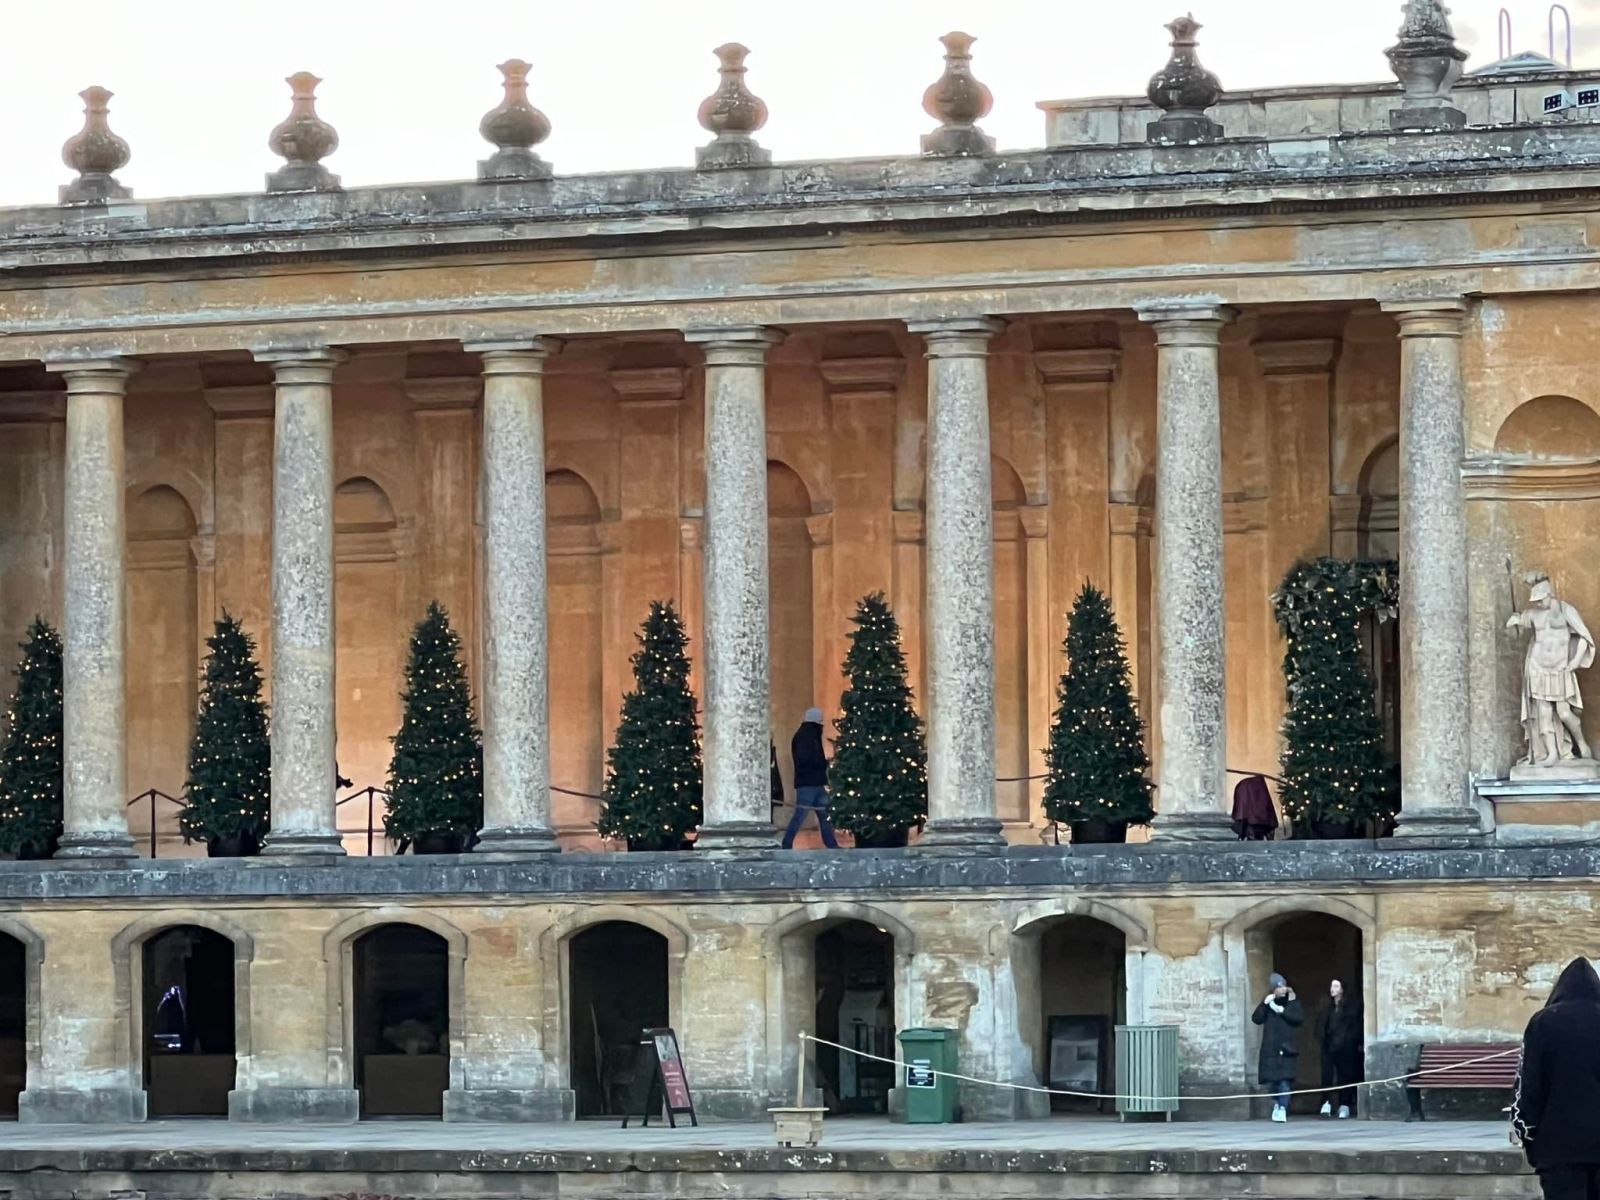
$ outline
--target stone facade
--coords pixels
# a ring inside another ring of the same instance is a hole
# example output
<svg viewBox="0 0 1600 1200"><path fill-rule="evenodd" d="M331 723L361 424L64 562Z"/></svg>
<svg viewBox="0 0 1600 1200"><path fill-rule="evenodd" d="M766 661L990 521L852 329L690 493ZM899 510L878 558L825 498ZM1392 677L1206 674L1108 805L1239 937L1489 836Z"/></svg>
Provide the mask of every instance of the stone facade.
<svg viewBox="0 0 1600 1200"><path fill-rule="evenodd" d="M1600 610L1593 559L1600 434L1589 304L1600 285L1600 124L1529 125L1517 111L1503 125L1391 136L1382 120L1295 139L1243 128L1209 145L1120 144L1119 136L1038 151L687 170L22 209L0 216L0 646L40 612L65 625L69 864L0 863L0 931L17 946L23 1117L34 1121L141 1118L150 1106L153 944L174 927L226 938L232 1057L225 1111L238 1120L350 1120L371 1106L374 1037L405 1037L403 1012L373 1009L379 934L400 925L448 1027L411 1065L451 1119L562 1118L599 1103L576 1080L600 1039L590 961L634 946L641 990L680 1033L704 1111L750 1118L785 1094L838 931L874 944L888 1027L951 1026L970 1074L1025 1084L1047 1076L1046 1016L1181 1024L1185 1088L1214 1095L1254 1089L1248 1007L1275 967L1323 988L1332 972L1361 985L1371 1065L1402 1060L1420 1041L1512 1038L1594 922L1598 861L1594 797L1497 792L1513 756L1520 653L1505 635L1505 559L1546 568L1580 611ZM1407 587L1392 655L1375 641L1402 767L1402 836L1382 845L1225 847L1228 770L1272 771L1285 699L1270 594L1291 564L1324 553L1400 555ZM911 851L776 856L762 740L779 745L811 704L835 711L850 612L878 589L894 601L929 728L931 822ZM334 764L360 788L383 783L407 631L432 598L452 609L486 716L488 852L455 860L336 861L369 850L365 803L335 807ZM1106 589L1123 624L1162 795L1152 846L1096 851L1049 845L1038 792L1067 605L1085 578ZM594 803L640 617L664 597L684 610L706 715L706 854L602 854ZM246 620L272 680L276 822L265 862L188 862L160 796L180 793L204 635L224 608ZM966 1088L969 1114L1037 1114L1037 1096Z"/></svg>

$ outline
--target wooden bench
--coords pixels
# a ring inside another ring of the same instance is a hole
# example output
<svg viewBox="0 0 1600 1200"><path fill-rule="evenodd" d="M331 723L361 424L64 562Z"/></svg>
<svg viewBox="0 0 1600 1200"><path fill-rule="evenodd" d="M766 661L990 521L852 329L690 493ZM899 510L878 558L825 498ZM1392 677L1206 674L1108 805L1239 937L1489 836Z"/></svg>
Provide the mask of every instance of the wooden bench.
<svg viewBox="0 0 1600 1200"><path fill-rule="evenodd" d="M1406 1091L1410 1112L1407 1120L1424 1120L1421 1091L1453 1089L1511 1090L1515 1085L1520 1064L1520 1045L1513 1043L1487 1044L1452 1044L1437 1043L1422 1045L1416 1070L1406 1081Z"/></svg>

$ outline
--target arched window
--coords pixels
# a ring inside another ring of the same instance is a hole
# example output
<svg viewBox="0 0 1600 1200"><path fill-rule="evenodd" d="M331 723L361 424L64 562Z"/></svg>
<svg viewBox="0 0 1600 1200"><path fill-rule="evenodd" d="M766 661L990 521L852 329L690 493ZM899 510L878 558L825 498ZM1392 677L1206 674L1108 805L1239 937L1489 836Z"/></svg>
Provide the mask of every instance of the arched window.
<svg viewBox="0 0 1600 1200"><path fill-rule="evenodd" d="M546 473L550 718L551 783L570 791L599 794L604 778L604 752L609 726L618 716L604 711L601 643L604 639L600 529L602 514L597 496L586 480L575 472L563 469ZM599 802L559 792L551 796L553 820L559 830L592 830L598 818Z"/></svg>

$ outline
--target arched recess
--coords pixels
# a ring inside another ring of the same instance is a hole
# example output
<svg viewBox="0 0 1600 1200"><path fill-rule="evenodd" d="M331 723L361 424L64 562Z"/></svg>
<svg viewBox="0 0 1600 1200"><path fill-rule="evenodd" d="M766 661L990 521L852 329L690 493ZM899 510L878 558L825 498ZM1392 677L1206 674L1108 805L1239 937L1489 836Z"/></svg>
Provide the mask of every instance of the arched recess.
<svg viewBox="0 0 1600 1200"><path fill-rule="evenodd" d="M465 970L469 944L466 934L452 923L428 911L387 905L347 916L323 936L323 958L326 974L326 1033L329 1087L348 1089L355 1088L355 1059L358 1052L356 1029L355 944L367 932L389 925L412 925L442 938L446 948L446 967L448 1087L456 1090L463 1086L466 1010Z"/></svg>
<svg viewBox="0 0 1600 1200"><path fill-rule="evenodd" d="M184 792L188 749L197 702L198 648L201 644L198 572L194 549L197 524L194 510L178 489L159 483L129 497L127 509L127 608L128 626L126 683L128 781L134 793L155 789L177 797ZM177 810L169 803L141 804L129 811L130 826L138 845L148 846L151 819L155 819L162 853L181 852L183 844L176 825Z"/></svg>
<svg viewBox="0 0 1600 1200"><path fill-rule="evenodd" d="M1046 1087L1105 1094L1115 1081L1115 1025L1142 1022L1146 1013L1144 961L1150 942L1145 925L1110 903L1084 898L1053 898L1032 904L1012 921L1011 958L1017 1008L1017 1026L1030 1057L1033 1076ZM1102 1111L1106 1103L1051 1096L1046 1102L1055 1111Z"/></svg>
<svg viewBox="0 0 1600 1200"><path fill-rule="evenodd" d="M912 968L917 949L917 938L909 925L880 907L853 902L827 901L807 905L775 921L763 934L763 956L766 967L768 1091L775 1103L790 1104L798 1062L800 1032L815 1032L818 1001L817 938L848 921L866 924L892 938L890 989L892 993L893 1029L913 1028L921 1008L914 1001ZM807 1066L812 1096L820 1096L818 1072ZM813 1046L807 1055L814 1066L819 1048Z"/></svg>
<svg viewBox="0 0 1600 1200"><path fill-rule="evenodd" d="M1002 820L1027 822L1030 814L1030 785L1020 779L1030 774L1029 707L1029 591L1027 535L1021 516L1027 497L1020 474L999 456L991 458L993 515L995 711L993 715L997 777L1019 781L997 784L996 801Z"/></svg>
<svg viewBox="0 0 1600 1200"><path fill-rule="evenodd" d="M19 1096L26 1088L29 1068L40 1061L41 1037L40 983L45 950L44 938L22 920L0 915L0 1119L14 1119L18 1114Z"/></svg>
<svg viewBox="0 0 1600 1200"><path fill-rule="evenodd" d="M572 991L571 939L586 930L608 923L634 924L658 934L666 943L667 1007L668 1024L683 1033L683 986L684 964L691 946L688 931L667 917L651 910L621 905L602 904L586 906L549 925L540 935L541 1033L547 1088L569 1089L572 1066L570 1052L575 1021L569 1001Z"/></svg>
<svg viewBox="0 0 1600 1200"><path fill-rule="evenodd" d="M1355 552L1358 557L1399 560L1399 444L1397 434L1376 445L1364 462L1358 476L1359 504L1355 532ZM1400 729L1400 632L1398 620L1379 620L1374 613L1362 617L1362 637L1374 683L1376 702L1385 740L1385 749L1391 761L1398 761Z"/></svg>
<svg viewBox="0 0 1600 1200"><path fill-rule="evenodd" d="M391 752L390 738L399 726L401 709L399 697L410 629L423 614L410 608L401 560L404 546L399 522L388 492L370 476L357 475L340 482L334 497L336 596L337 759L340 772L358 788L385 784ZM352 852L365 852L365 804L341 807L340 824Z"/></svg>
<svg viewBox="0 0 1600 1200"><path fill-rule="evenodd" d="M813 546L807 519L812 515L812 497L799 473L780 461L767 461L769 596L770 723L789 802L793 803L791 737L806 710L825 701L817 696L814 672L814 579Z"/></svg>
<svg viewBox="0 0 1600 1200"><path fill-rule="evenodd" d="M1600 456L1600 414L1582 401L1563 395L1546 395L1524 401L1509 414L1496 434L1494 449L1499 456L1552 461L1592 460Z"/></svg>
<svg viewBox="0 0 1600 1200"><path fill-rule="evenodd" d="M562 469L546 472L548 582L547 586L550 708L551 782L570 791L599 794L603 781L607 723L615 715L604 712L602 645L604 641L602 544L600 537L602 510L593 487L576 471ZM551 798L553 819L558 830L593 830L598 818L599 802L555 792Z"/></svg>
<svg viewBox="0 0 1600 1200"><path fill-rule="evenodd" d="M1234 917L1223 930L1231 992L1238 1007L1238 1044L1246 1050L1242 1067L1243 1083L1256 1084L1260 1033L1250 1016L1267 991L1268 976L1275 971L1284 974L1302 1002L1305 1018L1301 1031L1298 1087L1320 1087L1320 1049L1315 1038L1316 1017L1328 999L1328 980L1338 978L1363 1001L1365 1041L1370 1046L1377 1031L1376 920L1368 911L1336 897L1286 896L1262 901ZM1296 1097L1293 1109L1315 1111L1322 1098ZM1258 1116L1270 1109L1270 1100L1252 1102Z"/></svg>
<svg viewBox="0 0 1600 1200"><path fill-rule="evenodd" d="M145 1036L147 1001L145 946L165 933L187 927L208 931L231 943L233 952L232 987L234 1073L252 1055L250 1010L250 979L255 941L246 930L228 918L211 911L196 909L167 910L141 917L127 925L112 938L113 998L117 1033L116 1044L123 1049L123 1067L134 1090L149 1085Z"/></svg>

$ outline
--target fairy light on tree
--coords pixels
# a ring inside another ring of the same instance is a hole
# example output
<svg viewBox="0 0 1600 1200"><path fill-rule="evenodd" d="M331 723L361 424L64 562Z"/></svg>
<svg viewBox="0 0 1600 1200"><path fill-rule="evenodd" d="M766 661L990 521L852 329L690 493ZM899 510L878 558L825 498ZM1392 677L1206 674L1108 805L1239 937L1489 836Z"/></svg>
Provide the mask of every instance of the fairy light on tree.
<svg viewBox="0 0 1600 1200"><path fill-rule="evenodd" d="M1383 825L1398 812L1398 797L1385 753L1373 679L1363 649L1360 625L1369 612L1381 621L1394 618L1398 601L1398 567L1394 562L1319 558L1293 567L1273 597L1275 615L1288 643L1283 664L1289 706L1283 723L1282 802L1298 836L1352 836L1370 825Z"/></svg>
<svg viewBox="0 0 1600 1200"><path fill-rule="evenodd" d="M391 739L393 750L388 781L390 800L384 820L386 834L419 853L458 852L468 847L482 825L483 799L481 734L475 718L470 687L460 655L460 641L444 608L434 601L413 631L405 677L401 728Z"/></svg>
<svg viewBox="0 0 1600 1200"><path fill-rule="evenodd" d="M904 845L909 830L925 823L927 816L926 754L923 723L915 710L898 623L882 592L867 595L859 602L843 667L848 680L837 717L829 779L832 823L852 833L860 847Z"/></svg>
<svg viewBox="0 0 1600 1200"><path fill-rule="evenodd" d="M1050 729L1044 802L1048 819L1071 827L1073 842L1123 842L1128 825L1147 825L1153 814L1150 762L1145 746L1143 724L1134 702L1124 640L1106 596L1086 582L1070 610L1064 649L1068 665L1058 684L1058 706Z"/></svg>
<svg viewBox="0 0 1600 1200"><path fill-rule="evenodd" d="M255 643L236 618L224 611L207 643L210 652L205 662L198 712L189 757L185 807L178 820L185 842L205 842L213 857L257 854L270 824L270 744L267 706L261 695L263 680L255 655Z"/></svg>
<svg viewBox="0 0 1600 1200"><path fill-rule="evenodd" d="M688 834L700 825L703 779L697 702L689 685L688 637L672 602L653 602L636 638L640 645L631 659L635 687L624 696L613 746L608 751L603 805L598 828L603 837L625 840L630 850L675 850L685 848Z"/></svg>
<svg viewBox="0 0 1600 1200"><path fill-rule="evenodd" d="M26 858L49 857L62 831L62 789L63 771L62 644L57 631L41 618L35 617L20 648L24 651L15 672L17 682L5 715L6 738L0 752L0 851Z"/></svg>

